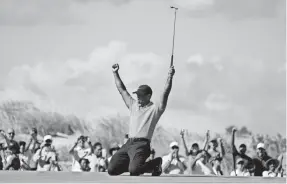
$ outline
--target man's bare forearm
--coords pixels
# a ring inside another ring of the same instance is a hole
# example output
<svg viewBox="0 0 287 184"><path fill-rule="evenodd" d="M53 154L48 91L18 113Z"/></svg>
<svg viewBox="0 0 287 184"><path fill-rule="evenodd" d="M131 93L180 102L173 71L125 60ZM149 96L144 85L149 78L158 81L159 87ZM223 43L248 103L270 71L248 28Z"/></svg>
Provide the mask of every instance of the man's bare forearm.
<svg viewBox="0 0 287 184"><path fill-rule="evenodd" d="M167 105L168 98L171 91L172 86L172 82L173 76L170 74L169 74L167 79L163 93L161 98L160 107L161 110L164 111Z"/></svg>
<svg viewBox="0 0 287 184"><path fill-rule="evenodd" d="M121 93L127 90L126 89L126 88L119 75L118 71L114 72L113 71L116 86L119 92Z"/></svg>
<svg viewBox="0 0 287 184"><path fill-rule="evenodd" d="M163 93L163 97L167 100L171 90L172 86L173 76L169 74L166 82L165 88Z"/></svg>

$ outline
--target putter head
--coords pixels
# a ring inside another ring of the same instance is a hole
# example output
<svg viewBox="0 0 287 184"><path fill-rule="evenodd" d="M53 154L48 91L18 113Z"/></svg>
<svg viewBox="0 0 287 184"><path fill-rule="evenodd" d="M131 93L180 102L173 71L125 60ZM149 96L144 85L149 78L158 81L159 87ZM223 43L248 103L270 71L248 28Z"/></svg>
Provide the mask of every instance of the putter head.
<svg viewBox="0 0 287 184"><path fill-rule="evenodd" d="M178 10L178 8L173 6L169 7L176 10Z"/></svg>

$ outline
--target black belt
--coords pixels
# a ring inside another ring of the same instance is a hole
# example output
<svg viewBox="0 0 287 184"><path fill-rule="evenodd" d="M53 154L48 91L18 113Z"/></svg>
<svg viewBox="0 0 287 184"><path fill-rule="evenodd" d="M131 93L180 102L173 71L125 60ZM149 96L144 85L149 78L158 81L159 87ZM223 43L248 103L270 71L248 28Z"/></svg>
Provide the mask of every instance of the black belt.
<svg viewBox="0 0 287 184"><path fill-rule="evenodd" d="M135 142L142 142L140 141L150 142L150 140L146 138L129 138L128 141Z"/></svg>

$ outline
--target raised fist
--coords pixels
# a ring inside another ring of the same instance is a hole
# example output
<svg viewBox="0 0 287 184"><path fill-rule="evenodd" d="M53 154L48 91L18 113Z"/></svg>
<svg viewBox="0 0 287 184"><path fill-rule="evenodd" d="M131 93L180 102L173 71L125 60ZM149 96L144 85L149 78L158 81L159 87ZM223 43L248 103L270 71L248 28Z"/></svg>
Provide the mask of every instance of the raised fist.
<svg viewBox="0 0 287 184"><path fill-rule="evenodd" d="M169 70L169 75L172 76L176 73L175 72L174 66L171 66Z"/></svg>
<svg viewBox="0 0 287 184"><path fill-rule="evenodd" d="M114 64L112 67L113 72L117 72L119 69L119 64Z"/></svg>

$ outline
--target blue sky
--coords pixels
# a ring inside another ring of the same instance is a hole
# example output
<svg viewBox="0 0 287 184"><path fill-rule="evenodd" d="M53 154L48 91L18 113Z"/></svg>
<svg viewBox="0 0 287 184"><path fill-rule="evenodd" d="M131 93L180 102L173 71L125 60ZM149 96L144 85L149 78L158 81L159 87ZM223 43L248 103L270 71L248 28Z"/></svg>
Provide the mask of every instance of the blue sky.
<svg viewBox="0 0 287 184"><path fill-rule="evenodd" d="M115 88L110 66L116 62L120 62L120 73L129 90L136 88L139 84L146 83L151 85L155 92L153 100L157 100L163 88L168 70L171 50L173 23L173 12L168 6L173 5L178 7L175 47L175 62L176 74L168 108L159 124L167 126L187 128L197 132L204 132L208 127L211 131L222 132L227 125L247 126L256 133L286 134L286 88L285 29L286 5L284 0L157 0L153 1L139 0L117 0L111 1L93 0L28 0L24 2L16 0L1 0L0 5L0 58L1 62L0 75L0 100L14 99L21 100L31 100L42 109L67 113L73 113L84 118L90 119L116 113L129 114Z"/></svg>

